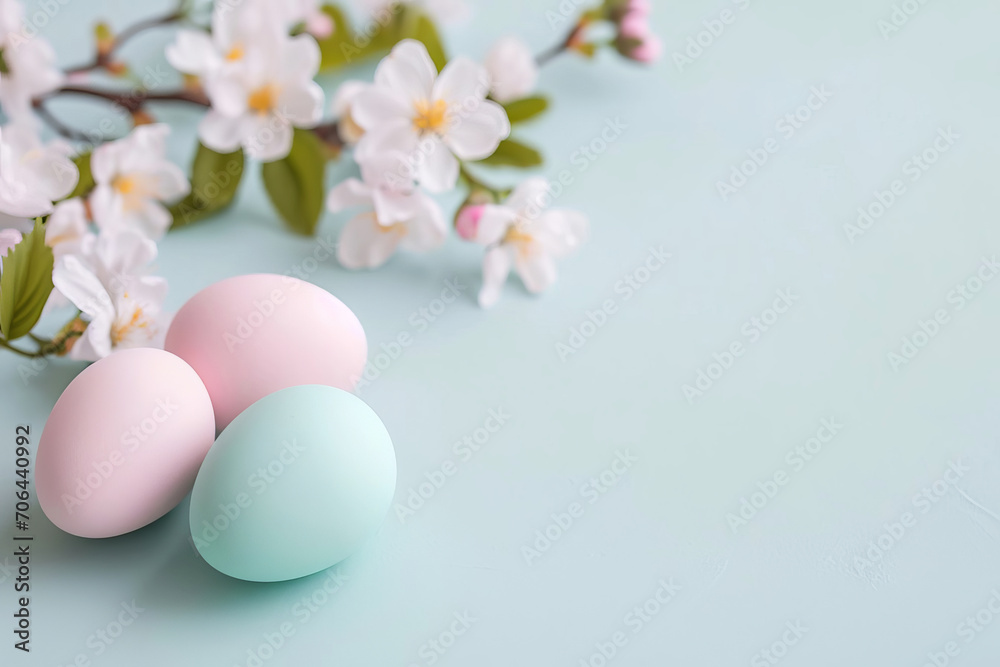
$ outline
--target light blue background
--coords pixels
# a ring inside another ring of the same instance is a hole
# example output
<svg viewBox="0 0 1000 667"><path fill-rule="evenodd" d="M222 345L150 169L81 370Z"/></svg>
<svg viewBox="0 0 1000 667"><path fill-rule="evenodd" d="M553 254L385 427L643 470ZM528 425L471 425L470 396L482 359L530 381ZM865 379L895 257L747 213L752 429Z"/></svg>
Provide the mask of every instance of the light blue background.
<svg viewBox="0 0 1000 667"><path fill-rule="evenodd" d="M296 632L266 665L425 665L426 646L466 610L479 620L436 662L441 665L578 665L619 630L629 638L611 665L749 665L796 621L809 629L782 661L783 666L920 665L953 640L960 651L950 664L987 667L1000 652L1000 618L968 637L958 626L985 606L1000 581L1000 493L997 457L1000 281L991 282L959 312L948 294L1000 248L995 210L1000 6L989 0L930 2L887 40L877 26L894 11L891 0L837 2L754 0L747 9L719 1L656 3L654 22L668 53L649 71L604 54L592 65L566 56L546 68L539 85L554 101L550 115L517 133L544 147L550 177L567 168L575 179L557 204L586 211L592 222L592 242L560 265L562 279L542 298L531 297L512 279L495 310L477 308L480 250L455 238L433 255L399 256L379 271L351 273L328 260L308 277L350 304L365 326L372 351L408 331L415 342L361 393L393 433L399 465L398 502L450 458L459 471L405 524L391 514L371 547L341 565L346 583L303 624L295 603L322 588L324 574L275 586L229 580L201 562L187 540L187 502L153 526L117 539L90 542L60 533L34 509L33 639L30 659L4 645L2 664L64 665L83 653L97 665L247 665L247 654L287 620ZM172 308L217 279L248 272L288 272L312 254L317 244L281 229L254 174L243 183L237 205L223 216L170 235L161 245L159 272L170 279ZM13 356L0 356L2 479L12 486L14 426L31 424L35 442L59 393L82 366L58 360L24 385ZM480 57L495 37L518 33L540 50L562 36L546 16L558 3L518 0L476 5L471 23L445 31L451 52ZM67 66L89 57L88 25L99 16L122 26L165 3L71 0L45 29ZM740 329L783 288L800 298L700 399L690 403L681 391L733 341L750 342ZM772 136L781 147L739 192L722 202L715 183ZM940 307L951 319L912 362L894 371L886 357ZM907 192L853 245L842 228L898 177ZM736 18L696 61L679 72L670 56L727 7ZM521 549L575 500L587 509L571 528L530 566ZM555 349L606 299L616 299L618 312L564 364ZM733 533L726 516L779 470L789 481L746 526ZM903 175L904 164L950 126L961 138L917 182ZM580 488L626 450L638 459L617 485L590 506ZM132 600L146 611L98 658L87 640ZM832 416L845 427L799 472L784 457ZM501 406L511 419L466 463L451 448ZM185 164L191 154L196 110L159 106L155 115L178 125L171 156ZM628 301L614 287L661 244L673 257ZM791 139L784 139L775 124L823 84L833 95ZM637 635L624 616L655 594L662 577L683 587ZM878 563L859 570L856 559L908 511L917 519ZM581 173L573 155L618 117L628 129ZM944 475L957 458L970 468L925 514L913 498ZM430 306L453 276L465 293L424 331L410 317ZM157 64L170 32L161 30L124 52L138 63ZM53 107L83 126L100 108L80 103ZM318 234L334 238L345 217L325 214ZM16 596L7 577L0 597L8 625ZM340 166L329 173L331 184L351 171ZM516 174L487 175L509 184Z"/></svg>

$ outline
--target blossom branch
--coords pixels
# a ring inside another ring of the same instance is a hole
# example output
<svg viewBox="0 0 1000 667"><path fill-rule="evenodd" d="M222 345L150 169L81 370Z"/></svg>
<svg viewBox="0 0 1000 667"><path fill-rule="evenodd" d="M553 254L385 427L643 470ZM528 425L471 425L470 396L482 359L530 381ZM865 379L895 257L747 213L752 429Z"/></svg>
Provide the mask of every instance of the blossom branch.
<svg viewBox="0 0 1000 667"><path fill-rule="evenodd" d="M546 65L561 54L576 47L588 22L582 17L562 41L537 55L535 61L539 67Z"/></svg>
<svg viewBox="0 0 1000 667"><path fill-rule="evenodd" d="M98 44L97 54L90 63L67 69L65 73L69 75L85 73L98 69L107 69L113 65L113 58L116 52L122 48L129 40L147 30L177 22L185 18L186 14L182 8L184 3L180 3L177 9L164 15L143 20L132 25L122 31L105 45Z"/></svg>

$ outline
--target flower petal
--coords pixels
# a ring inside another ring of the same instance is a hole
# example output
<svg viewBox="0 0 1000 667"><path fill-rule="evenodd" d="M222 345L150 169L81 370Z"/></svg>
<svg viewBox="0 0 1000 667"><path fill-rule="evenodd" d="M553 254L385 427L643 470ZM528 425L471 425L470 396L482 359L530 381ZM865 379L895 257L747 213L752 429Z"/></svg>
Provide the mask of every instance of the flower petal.
<svg viewBox="0 0 1000 667"><path fill-rule="evenodd" d="M225 116L234 117L241 115L247 110L247 103L248 91L253 89L248 87L240 76L241 72L237 71L222 73L207 80L205 90L212 104L212 110Z"/></svg>
<svg viewBox="0 0 1000 667"><path fill-rule="evenodd" d="M301 34L287 40L283 45L280 76L284 80L311 80L319 70L321 55L320 50L315 38L308 34Z"/></svg>
<svg viewBox="0 0 1000 667"><path fill-rule="evenodd" d="M588 233L588 220L581 212L564 209L554 209L542 213L534 235L548 253L556 257L561 257L577 249L586 241Z"/></svg>
<svg viewBox="0 0 1000 667"><path fill-rule="evenodd" d="M203 117L198 128L199 137L206 146L218 152L225 153L232 152L239 148L242 140L241 127L241 119L224 115L211 108Z"/></svg>
<svg viewBox="0 0 1000 667"><path fill-rule="evenodd" d="M292 125L285 119L276 115L264 116L244 116L243 143L247 156L264 162L268 162L280 159L288 155L291 148L293 137Z"/></svg>
<svg viewBox="0 0 1000 667"><path fill-rule="evenodd" d="M448 148L439 138L424 138L418 149L421 155L414 156L417 161L417 179L424 188L433 193L440 193L452 189L457 182L459 173L459 164L455 157Z"/></svg>
<svg viewBox="0 0 1000 667"><path fill-rule="evenodd" d="M95 318L103 314L113 314L114 310L112 301L107 291L102 283L97 277L77 256L67 255L57 260L53 272L53 283L74 305L91 318ZM110 352L110 339L107 343L107 348Z"/></svg>
<svg viewBox="0 0 1000 667"><path fill-rule="evenodd" d="M123 199L110 185L102 184L95 187L88 199L95 224L102 232L113 233L121 230L125 222L123 212L124 206Z"/></svg>
<svg viewBox="0 0 1000 667"><path fill-rule="evenodd" d="M517 215L515 211L509 207L497 205L485 205L478 226L475 241L483 245L490 245L500 242L507 230L516 219Z"/></svg>
<svg viewBox="0 0 1000 667"><path fill-rule="evenodd" d="M356 123L367 131L371 131L386 123L402 121L410 125L412 121L413 109L405 98L395 91L375 86L371 86L357 94L351 103L351 116Z"/></svg>
<svg viewBox="0 0 1000 667"><path fill-rule="evenodd" d="M521 182L508 197L504 204L522 216L532 220L538 219L542 211L547 208L551 200L550 186L547 180L541 177L533 177Z"/></svg>
<svg viewBox="0 0 1000 667"><path fill-rule="evenodd" d="M550 255L544 252L534 252L529 254L518 253L516 264L516 269L528 291L532 293L540 293L549 287L557 279L557 272L554 260Z"/></svg>
<svg viewBox="0 0 1000 667"><path fill-rule="evenodd" d="M490 89L490 80L485 68L481 65L466 57L457 57L447 64L434 84L433 91L433 100L444 100L451 105L472 105L485 99Z"/></svg>
<svg viewBox="0 0 1000 667"><path fill-rule="evenodd" d="M526 97L533 90L538 78L538 67L534 56L526 44L517 37L511 36L498 40L486 57L485 66L491 79L491 92L493 99L502 103Z"/></svg>
<svg viewBox="0 0 1000 667"><path fill-rule="evenodd" d="M178 32L174 41L166 47L166 57L169 63L176 69L181 72L194 75L202 76L214 69L222 62L215 48L210 35L200 30L183 29Z"/></svg>
<svg viewBox="0 0 1000 667"><path fill-rule="evenodd" d="M377 85L394 91L403 96L410 103L421 100L429 100L434 86L437 71L423 43L412 39L404 39L396 44L390 53L380 63L376 71L374 80Z"/></svg>
<svg viewBox="0 0 1000 667"><path fill-rule="evenodd" d="M361 181L355 178L350 178L335 186L329 193L327 199L327 208L332 212L337 212L351 207L371 204L372 200L371 190Z"/></svg>
<svg viewBox="0 0 1000 667"><path fill-rule="evenodd" d="M500 247L495 247L486 251L483 261L483 284L478 296L479 305L483 308L490 308L498 301L500 294L509 274L511 266L511 258L507 249Z"/></svg>
<svg viewBox="0 0 1000 667"><path fill-rule="evenodd" d="M385 228L378 223L373 212L368 212L355 217L346 224L340 235L337 250L338 259L343 266L351 269L374 268L383 265L395 251L402 236L393 228Z"/></svg>
<svg viewBox="0 0 1000 667"><path fill-rule="evenodd" d="M322 88L316 83L311 80L300 85L287 86L282 92L279 98L276 113L280 116L285 118L296 127L314 127L322 117L324 94Z"/></svg>
<svg viewBox="0 0 1000 667"><path fill-rule="evenodd" d="M412 197L415 208L413 217L406 224L407 233L402 239L401 244L406 250L420 252L424 252L440 246L445 240L447 235L447 225L440 207L433 199L425 195L419 194Z"/></svg>
<svg viewBox="0 0 1000 667"><path fill-rule="evenodd" d="M511 127L505 110L493 101L481 101L474 110L458 116L448 130L445 139L450 148L459 159L466 160L479 160L493 154L501 141L509 136Z"/></svg>

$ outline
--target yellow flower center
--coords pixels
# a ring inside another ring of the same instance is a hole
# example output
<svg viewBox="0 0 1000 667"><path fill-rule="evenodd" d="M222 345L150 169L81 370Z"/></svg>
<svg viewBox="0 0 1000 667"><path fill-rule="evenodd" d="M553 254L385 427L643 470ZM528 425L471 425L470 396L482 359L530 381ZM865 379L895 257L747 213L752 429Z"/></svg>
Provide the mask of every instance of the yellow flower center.
<svg viewBox="0 0 1000 667"><path fill-rule="evenodd" d="M506 232L502 241L504 243L508 243L521 246L530 244L534 242L534 238L529 234L523 231L518 224L510 226Z"/></svg>
<svg viewBox="0 0 1000 667"><path fill-rule="evenodd" d="M432 102L425 100L420 100L414 103L415 114L413 118L413 124L418 132L429 132L440 133L446 127L448 120L448 103L440 99Z"/></svg>
<svg viewBox="0 0 1000 667"><path fill-rule="evenodd" d="M231 62L243 59L244 54L244 50L241 44L237 43L238 44L233 45L230 50L226 54L224 59Z"/></svg>
<svg viewBox="0 0 1000 667"><path fill-rule="evenodd" d="M403 236L407 233L407 229L404 224L397 222L391 225L384 225L376 221L376 228L378 232L385 234L395 234L399 236Z"/></svg>
<svg viewBox="0 0 1000 667"><path fill-rule="evenodd" d="M112 187L119 193L126 196L134 192L136 188L136 184L135 179L130 176L124 175L120 175L115 177L112 183Z"/></svg>
<svg viewBox="0 0 1000 667"><path fill-rule="evenodd" d="M276 87L272 84L267 84L255 90L250 93L247 100L247 104L250 109L258 113L263 114L270 112L276 106L278 91Z"/></svg>
<svg viewBox="0 0 1000 667"><path fill-rule="evenodd" d="M113 346L117 346L131 333L136 329L142 329L147 327L149 323L143 317L144 314L141 306L136 306L129 320L124 322L120 321L116 321L112 326L110 335ZM125 294L125 298L128 298L128 294Z"/></svg>
<svg viewBox="0 0 1000 667"><path fill-rule="evenodd" d="M523 258L527 258L533 255L537 250L534 237L528 233L524 231L522 224L518 222L510 226L507 230L501 242L501 243L513 245L516 249L519 256Z"/></svg>

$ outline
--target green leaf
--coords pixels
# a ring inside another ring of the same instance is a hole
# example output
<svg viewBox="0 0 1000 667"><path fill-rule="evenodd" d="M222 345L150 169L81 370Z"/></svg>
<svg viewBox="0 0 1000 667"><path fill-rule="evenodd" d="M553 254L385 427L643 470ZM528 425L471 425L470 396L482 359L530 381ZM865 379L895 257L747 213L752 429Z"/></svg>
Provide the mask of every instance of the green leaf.
<svg viewBox="0 0 1000 667"><path fill-rule="evenodd" d="M509 120L511 124L521 123L536 117L545 111L549 105L547 98L540 96L533 96L510 102L504 105Z"/></svg>
<svg viewBox="0 0 1000 667"><path fill-rule="evenodd" d="M321 53L321 70L326 71L338 68L350 63L353 59L351 54L358 51L354 34L347 16L336 4L326 4L320 10L332 20L333 30L330 35L322 39L317 39Z"/></svg>
<svg viewBox="0 0 1000 667"><path fill-rule="evenodd" d="M423 12L414 12L408 23L409 34L403 36L415 39L423 43L436 67L439 72L444 68L448 61L444 47L437 29L433 21Z"/></svg>
<svg viewBox="0 0 1000 667"><path fill-rule="evenodd" d="M172 228L176 228L190 224L222 210L231 204L237 191L244 170L244 157L242 149L229 153L219 153L199 143L192 167L191 190L187 196L169 208L173 218Z"/></svg>
<svg viewBox="0 0 1000 667"><path fill-rule="evenodd" d="M42 310L53 288L52 276L54 257L51 249L45 243L45 232L40 218L37 218L32 231L10 250L2 261L2 274L0 278L0 331L8 341L13 341L29 333L41 316Z"/></svg>
<svg viewBox="0 0 1000 667"><path fill-rule="evenodd" d="M323 208L324 198L324 174L326 163L321 145L318 139L311 131L295 128L291 150L286 158L263 164L262 173L265 188L273 205L281 217L294 231L306 235L313 235Z"/></svg>
<svg viewBox="0 0 1000 667"><path fill-rule="evenodd" d="M501 142L495 152L490 156L480 161L479 164L494 166L508 166L522 168L534 167L543 164L543 158L539 151L532 147L512 139L506 139Z"/></svg>
<svg viewBox="0 0 1000 667"><path fill-rule="evenodd" d="M95 184L91 171L91 152L87 151L71 159L78 169L79 175L77 184L73 190L67 197L67 199L86 195L94 188Z"/></svg>

